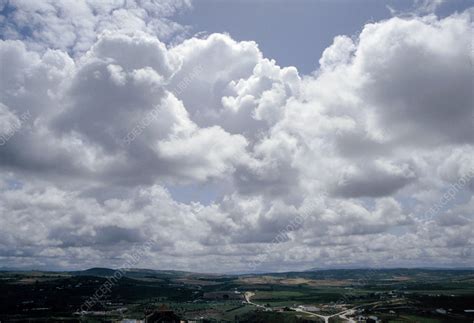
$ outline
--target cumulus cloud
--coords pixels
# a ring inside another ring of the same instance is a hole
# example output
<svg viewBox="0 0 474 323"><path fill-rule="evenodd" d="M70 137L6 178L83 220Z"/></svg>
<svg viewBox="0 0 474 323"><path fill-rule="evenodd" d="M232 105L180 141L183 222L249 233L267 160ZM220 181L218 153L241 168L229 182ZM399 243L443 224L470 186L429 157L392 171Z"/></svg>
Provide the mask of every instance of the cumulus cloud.
<svg viewBox="0 0 474 323"><path fill-rule="evenodd" d="M118 0L104 1L93 1L89 0L71 1L63 0L59 1L51 0L44 1L18 0L1 0L0 7L5 16L4 20L5 24L0 29L0 34L3 38L24 40L31 47L37 49L45 49L49 48L65 50L81 53L87 51L96 40L97 35L107 30L115 32L140 30L158 36L163 39L169 38L176 34L184 32L186 28L169 19L176 11L192 6L189 0L182 0L159 1L153 0L122 1Z"/></svg>
<svg viewBox="0 0 474 323"><path fill-rule="evenodd" d="M5 105L18 114L33 106L34 127L27 132L21 132L0 152L6 157L2 162L13 167L18 165L19 159L30 168L49 168L58 171L56 163L60 157L64 160L64 176L73 172L104 180L133 184L153 180L156 176L173 180L186 179L206 180L210 177L217 177L233 169L233 165L245 156L246 139L239 134L231 135L217 125L201 128L192 120L182 102L175 97L169 83L180 62L178 57L173 56L157 38L140 33L116 35L105 34L98 41L81 59L75 62L67 55L47 52L42 57L29 51L17 41L4 41L1 45L2 61L12 59L11 73L18 81L2 88ZM50 77L51 84L38 84L29 80L44 77ZM209 147L208 154L201 153L204 146ZM51 154L44 156L44 149L51 149ZM138 174L135 169L142 169L146 173ZM25 62L19 62L15 57L22 57ZM31 72L22 67L27 65ZM20 96L18 91L27 93ZM119 173L123 180L116 178ZM29 98L31 92L35 98Z"/></svg>
<svg viewBox="0 0 474 323"><path fill-rule="evenodd" d="M148 1L108 2L101 5L79 2L70 7L67 3L12 1L2 7L8 12L0 43L1 78L0 135L9 137L0 148L0 259L10 265L74 268L101 265L111 266L126 255L127 250L151 237L156 241L141 266L209 271L218 269L250 271L250 262L269 270L327 266L370 264L405 265L465 265L472 246L472 209L474 132L472 126L473 106L469 12L460 13L441 19L431 16L390 19L365 25L359 36L338 36L322 55L318 71L302 76L294 66L282 67L261 52L256 42L235 40L227 34L213 34L203 38L193 37L173 45L163 40L183 28L168 21L171 13L190 4ZM211 201L180 202L178 186L208 184L219 194ZM433 218L420 219L461 178L464 182ZM36 33L17 33L28 20L41 27ZM280 252L267 254L275 246Z"/></svg>

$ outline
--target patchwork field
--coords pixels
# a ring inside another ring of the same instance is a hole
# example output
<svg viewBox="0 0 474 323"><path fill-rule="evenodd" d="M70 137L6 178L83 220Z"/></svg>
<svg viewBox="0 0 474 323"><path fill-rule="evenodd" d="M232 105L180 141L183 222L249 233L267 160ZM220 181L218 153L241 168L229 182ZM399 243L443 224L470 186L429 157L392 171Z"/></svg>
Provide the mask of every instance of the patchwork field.
<svg viewBox="0 0 474 323"><path fill-rule="evenodd" d="M109 279L115 271L107 269L92 269L84 272L0 272L0 321L5 322L17 322L28 320L49 322L60 321L102 322L126 319L143 319L145 315L164 305L184 320L203 322L325 322L347 322L358 317L377 316L382 322L473 322L473 313L465 311L474 308L474 270L431 270L409 269L373 270L337 270L279 273L260 275L207 275L192 273L144 270L125 270L125 276L112 285L109 292L105 293L89 306L83 307Z"/></svg>

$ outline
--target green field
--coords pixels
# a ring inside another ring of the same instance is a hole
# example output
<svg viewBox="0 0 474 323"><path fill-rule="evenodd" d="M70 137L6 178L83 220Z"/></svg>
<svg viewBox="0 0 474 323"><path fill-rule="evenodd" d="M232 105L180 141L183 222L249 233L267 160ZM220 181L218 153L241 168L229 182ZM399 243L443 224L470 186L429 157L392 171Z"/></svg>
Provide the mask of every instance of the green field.
<svg viewBox="0 0 474 323"><path fill-rule="evenodd" d="M29 320L41 322L53 318L62 321L100 322L126 318L139 319L164 304L183 319L213 322L306 322L322 321L314 314L305 314L294 310L299 306L312 306L321 309L315 314L332 315L351 308L361 315L375 315L387 322L470 322L474 319L463 311L474 306L474 271L462 270L422 270L418 269L382 270L333 270L295 273L276 273L261 275L207 275L181 272L142 270L130 270L111 287L110 291L79 316L74 314L107 280L115 271L108 269L92 269L84 272L0 272L0 321L10 322ZM245 303L243 293L252 293L252 302L263 307ZM330 322L345 322L338 316L333 316ZM448 310L445 315L435 312L439 308Z"/></svg>

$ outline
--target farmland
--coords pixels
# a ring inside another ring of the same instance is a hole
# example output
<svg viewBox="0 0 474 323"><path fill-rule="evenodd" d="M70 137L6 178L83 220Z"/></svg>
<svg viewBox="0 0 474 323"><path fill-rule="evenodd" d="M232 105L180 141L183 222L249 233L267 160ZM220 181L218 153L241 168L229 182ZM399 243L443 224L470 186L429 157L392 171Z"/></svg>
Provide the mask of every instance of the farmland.
<svg viewBox="0 0 474 323"><path fill-rule="evenodd" d="M330 270L242 275L219 275L134 269L122 270L123 276L92 302L91 298L118 271L96 268L78 272L44 272L4 271L0 273L0 321L12 322L30 319L37 321L56 320L60 321L105 322L119 321L123 319L143 319L145 315L162 306L166 306L182 319L209 322L324 322L326 316L328 322L347 322L362 318L376 317L381 322L472 322L472 313L465 311L472 309L474 302L474 270L389 269L383 270L360 269L354 270Z"/></svg>

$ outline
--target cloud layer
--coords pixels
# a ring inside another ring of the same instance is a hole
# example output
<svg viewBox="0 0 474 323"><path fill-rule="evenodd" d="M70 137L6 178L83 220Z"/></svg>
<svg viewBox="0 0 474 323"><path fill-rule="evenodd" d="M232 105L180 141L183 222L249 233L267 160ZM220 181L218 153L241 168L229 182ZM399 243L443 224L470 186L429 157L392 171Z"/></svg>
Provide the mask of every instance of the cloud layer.
<svg viewBox="0 0 474 323"><path fill-rule="evenodd" d="M5 140L0 149L0 260L8 266L78 268L100 265L120 266L132 248L152 237L156 242L138 266L206 271L286 270L320 266L362 266L473 265L474 156L472 52L471 43L472 26L468 11L440 19L434 16L398 18L367 24L356 37L337 36L320 58L320 69L309 75L300 75L295 67L282 67L264 56L255 42L238 42L225 34L189 38L171 45L162 40L186 28L169 21L171 14L189 3L142 1L96 5L81 0L73 8L67 3L15 1L3 7L6 22L0 43L1 79L0 134ZM189 201L180 201L180 190L198 190L201 185L218 192L210 203L198 197ZM42 27L38 32L21 31L29 20ZM455 194L445 194L457 186Z"/></svg>

